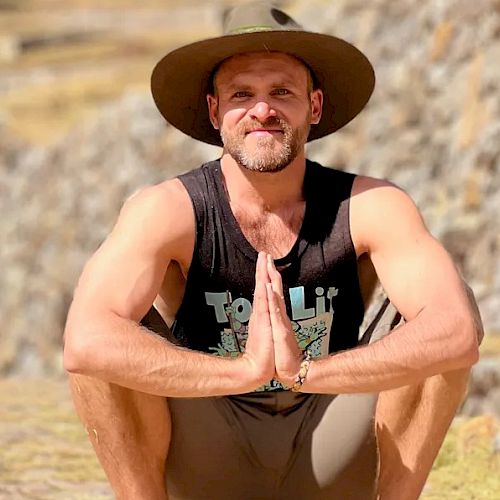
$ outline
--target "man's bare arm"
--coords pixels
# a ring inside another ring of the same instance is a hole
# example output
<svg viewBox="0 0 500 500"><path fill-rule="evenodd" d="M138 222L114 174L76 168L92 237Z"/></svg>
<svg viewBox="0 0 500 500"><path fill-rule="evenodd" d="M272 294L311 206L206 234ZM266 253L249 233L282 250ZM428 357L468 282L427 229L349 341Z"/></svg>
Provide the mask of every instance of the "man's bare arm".
<svg viewBox="0 0 500 500"><path fill-rule="evenodd" d="M416 208L407 195L394 186L368 179L358 189L351 201L351 231L359 254L369 253L386 293L408 322L379 341L366 346L342 352L313 362L302 388L303 392L326 393L376 392L416 383L432 375L469 367L478 360L478 339L483 334L473 298L467 294L466 287L447 252L427 231Z"/></svg>
<svg viewBox="0 0 500 500"><path fill-rule="evenodd" d="M272 377L275 368L258 361L259 353L251 353L236 359L217 357L181 348L137 324L148 311L159 291L169 262L174 259L188 268L194 245L194 216L190 200L178 180L161 185L147 188L126 202L114 230L86 266L79 281L69 313L65 333L64 366L70 372L84 374L133 389L157 395L186 397L231 394L251 391Z"/></svg>

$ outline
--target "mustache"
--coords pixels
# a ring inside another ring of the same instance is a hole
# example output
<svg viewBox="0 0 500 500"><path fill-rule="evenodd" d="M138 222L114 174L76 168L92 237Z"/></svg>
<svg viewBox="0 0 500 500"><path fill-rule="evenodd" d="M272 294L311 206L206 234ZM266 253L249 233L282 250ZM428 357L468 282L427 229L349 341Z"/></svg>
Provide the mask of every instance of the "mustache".
<svg viewBox="0 0 500 500"><path fill-rule="evenodd" d="M254 120L249 120L241 124L242 132L247 133L251 132L254 130L265 128L278 128L282 131L287 131L290 127L288 123L284 120L278 117L270 117L264 121Z"/></svg>

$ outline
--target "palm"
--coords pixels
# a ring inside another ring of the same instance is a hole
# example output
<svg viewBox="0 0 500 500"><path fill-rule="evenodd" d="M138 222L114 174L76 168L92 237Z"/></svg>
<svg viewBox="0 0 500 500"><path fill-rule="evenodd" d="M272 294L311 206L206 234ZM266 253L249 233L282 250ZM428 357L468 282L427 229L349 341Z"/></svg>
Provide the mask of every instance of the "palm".
<svg viewBox="0 0 500 500"><path fill-rule="evenodd" d="M245 356L251 365L253 372L258 374L259 379L264 383L274 377L286 386L291 386L295 382L300 366L301 351L299 347L289 319L286 313L286 307L284 302L281 276L275 267L271 256L259 252L256 269L256 281L252 314L249 322L248 337L246 345Z"/></svg>
<svg viewBox="0 0 500 500"><path fill-rule="evenodd" d="M271 327L273 336L275 365L276 373L278 380L287 386L291 386L295 382L300 366L301 351L298 345L290 320L287 315L283 294L283 290L281 276L275 267L272 259L268 257L267 264L267 268L270 281L267 285L267 297Z"/></svg>
<svg viewBox="0 0 500 500"><path fill-rule="evenodd" d="M256 270L256 283L255 287L252 314L250 318L248 330L248 337L245 350L245 355L251 363L255 372L260 374L263 383L267 382L275 376L275 360L273 336L266 290L266 285L269 281L266 265L266 259L264 254L259 254Z"/></svg>

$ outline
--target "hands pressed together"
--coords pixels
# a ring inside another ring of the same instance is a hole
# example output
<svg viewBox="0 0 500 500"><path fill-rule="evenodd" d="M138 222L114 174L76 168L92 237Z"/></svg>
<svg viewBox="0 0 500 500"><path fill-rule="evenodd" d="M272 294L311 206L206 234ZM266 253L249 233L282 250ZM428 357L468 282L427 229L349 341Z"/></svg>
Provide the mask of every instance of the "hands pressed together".
<svg viewBox="0 0 500 500"><path fill-rule="evenodd" d="M293 386L299 372L302 357L302 353L298 345L290 320L287 316L281 277L274 264L272 257L261 251L258 256L256 271L256 280L252 314L250 318L248 329L248 337L244 356L264 383L274 378L287 387Z"/></svg>

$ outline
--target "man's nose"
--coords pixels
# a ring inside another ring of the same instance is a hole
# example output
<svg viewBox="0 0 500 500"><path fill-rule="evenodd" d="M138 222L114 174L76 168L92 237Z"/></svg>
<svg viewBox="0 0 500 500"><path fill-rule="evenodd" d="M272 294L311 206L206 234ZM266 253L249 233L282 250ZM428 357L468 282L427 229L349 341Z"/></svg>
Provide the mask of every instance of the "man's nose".
<svg viewBox="0 0 500 500"><path fill-rule="evenodd" d="M249 111L250 116L259 120L263 121L271 117L276 116L276 112L268 102L264 100L258 100L254 105Z"/></svg>

